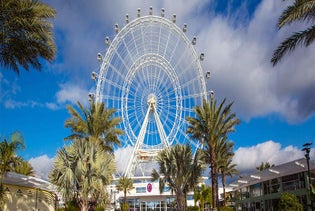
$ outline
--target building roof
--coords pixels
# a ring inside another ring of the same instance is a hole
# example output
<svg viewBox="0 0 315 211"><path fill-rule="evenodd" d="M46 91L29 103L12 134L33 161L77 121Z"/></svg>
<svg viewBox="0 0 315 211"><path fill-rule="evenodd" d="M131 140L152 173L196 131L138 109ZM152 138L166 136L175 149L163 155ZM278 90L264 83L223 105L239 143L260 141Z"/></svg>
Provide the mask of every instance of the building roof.
<svg viewBox="0 0 315 211"><path fill-rule="evenodd" d="M248 176L243 177L229 184L229 188L230 187L234 190L235 190L255 184L270 180L281 177L298 173L307 171L307 161L304 157L300 159L296 160L282 164L277 166L271 167L260 172L256 171L258 172L253 173ZM315 172L315 164L313 160L310 160L310 168L311 172Z"/></svg>
<svg viewBox="0 0 315 211"><path fill-rule="evenodd" d="M3 179L3 184L13 185L26 187L44 190L51 192L56 192L56 187L52 184L49 182L36 177L28 176L23 175L12 172L6 172Z"/></svg>

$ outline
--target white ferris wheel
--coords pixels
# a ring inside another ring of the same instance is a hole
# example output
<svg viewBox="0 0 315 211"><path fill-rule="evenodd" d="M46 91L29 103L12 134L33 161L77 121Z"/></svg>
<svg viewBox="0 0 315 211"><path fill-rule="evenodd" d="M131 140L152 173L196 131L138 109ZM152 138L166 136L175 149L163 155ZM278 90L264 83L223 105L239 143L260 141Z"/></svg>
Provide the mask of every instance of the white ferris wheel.
<svg viewBox="0 0 315 211"><path fill-rule="evenodd" d="M171 20L166 18L164 8L159 15L154 15L151 6L147 15L140 15L142 10L138 9L136 18L132 21L126 14L125 24L121 29L116 23L115 28L116 35L112 40L107 36L105 40L107 48L105 55L98 53L98 59L101 63L99 73L92 72L92 78L97 80L95 95L90 94L89 97L94 97L96 102L104 102L106 107L117 109L116 115L122 117L121 129L126 133L121 139L123 146L132 146L132 154L123 156L129 157L124 174L130 177L142 177L150 175L155 157L160 150L178 143L184 144L189 142L195 150L198 145L190 140L186 133L187 124L186 117L194 116L193 107L201 104L203 99L206 95L206 89L204 75L208 78L210 72L204 73L201 64L204 58L204 53L197 54L194 48L196 44L196 36L189 40L185 34L187 27L186 23L181 29L176 24L176 15L171 16Z"/></svg>

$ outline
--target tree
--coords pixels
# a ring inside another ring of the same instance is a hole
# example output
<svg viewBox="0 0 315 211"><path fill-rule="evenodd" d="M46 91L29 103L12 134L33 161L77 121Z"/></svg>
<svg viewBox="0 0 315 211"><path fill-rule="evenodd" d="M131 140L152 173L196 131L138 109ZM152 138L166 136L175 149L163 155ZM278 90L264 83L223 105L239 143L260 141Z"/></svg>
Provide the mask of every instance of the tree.
<svg viewBox="0 0 315 211"><path fill-rule="evenodd" d="M197 151L194 157L190 145L182 145L178 144L168 148L164 149L158 154L157 159L159 170L153 169L151 176L152 176L152 181L158 180L160 193L163 193L165 186L168 185L172 193L175 193L176 197L177 209L178 211L185 210L186 199L186 195L189 191L194 190L196 186L200 181L202 171L205 167L203 160L203 154L201 151Z"/></svg>
<svg viewBox="0 0 315 211"><path fill-rule="evenodd" d="M119 191L123 191L124 195L124 205L128 204L127 203L127 192L128 192L134 188L133 185L133 181L132 179L127 177L128 176L122 176L122 178L121 176L117 182L116 187L116 189Z"/></svg>
<svg viewBox="0 0 315 211"><path fill-rule="evenodd" d="M54 18L56 11L48 5L40 2L37 0L18 0L20 1L12 0L1 0L0 27L1 27L0 34L0 63L3 67L11 69L19 74L20 70L19 69L20 66L28 71L31 66L38 70L41 70L42 66L39 59L44 59L51 62L55 58L56 50L53 34L53 24L49 21Z"/></svg>
<svg viewBox="0 0 315 211"><path fill-rule="evenodd" d="M287 7L287 8L281 15L278 21L278 26L280 30L284 25L288 25L294 22L304 21L309 22L313 22L315 17L315 2L312 0L295 0L293 4ZM282 42L274 52L272 57L271 62L274 66L280 61L285 54L289 52L294 50L297 45L302 45L306 47L310 45L314 41L315 37L315 25L313 25L308 28L302 31L297 32L293 34Z"/></svg>
<svg viewBox="0 0 315 211"><path fill-rule="evenodd" d="M265 162L261 162L260 166L257 166L256 169L260 172L266 169L269 169L270 167L274 167L274 164L270 165L270 163L268 162L263 163Z"/></svg>
<svg viewBox="0 0 315 211"><path fill-rule="evenodd" d="M62 193L67 202L74 197L81 210L87 211L90 203L96 203L100 199L108 196L103 186L111 184L112 178L112 174L115 172L116 168L113 154L107 152L94 142L87 141L83 139L75 139L71 145L59 149L53 164L53 168L49 175L50 181L58 187L58 191Z"/></svg>
<svg viewBox="0 0 315 211"><path fill-rule="evenodd" d="M190 135L192 139L198 140L203 145L203 149L208 158L206 162L210 165L211 171L212 195L213 209L216 210L218 206L218 164L216 147L221 139L227 137L228 133L234 131L234 126L239 123L239 119L236 118L234 113L231 113L231 109L232 103L231 103L226 106L224 105L226 100L225 98L217 108L216 101L212 95L209 102L204 99L202 106L196 106L193 110L197 117L188 117L187 120L189 124L186 132Z"/></svg>
<svg viewBox="0 0 315 211"><path fill-rule="evenodd" d="M194 203L199 202L199 206L201 210L202 211L204 211L205 205L205 203L210 203L211 205L212 199L212 191L211 187L209 187L204 184L202 184L201 187L197 187L194 192Z"/></svg>
<svg viewBox="0 0 315 211"><path fill-rule="evenodd" d="M225 205L226 199L226 194L225 190L226 184L226 176L230 176L231 177L234 175L239 175L238 171L236 168L237 165L233 163L232 162L232 161L234 154L233 150L234 144L232 141L226 141L226 138L222 139L217 146L219 172L221 175L222 184L223 190L223 194L224 204L222 205Z"/></svg>
<svg viewBox="0 0 315 211"><path fill-rule="evenodd" d="M1 143L0 141L0 171L1 179L5 173L5 172L10 171L12 171L14 167L14 162L15 164L17 162L16 157L16 152L20 149L25 149L24 142L22 135L18 132L14 132L9 140L8 141L5 137L4 139Z"/></svg>
<svg viewBox="0 0 315 211"><path fill-rule="evenodd" d="M17 173L20 174L28 176L34 176L34 170L31 164L27 161L20 157L15 157L14 161L13 162L13 167L12 171Z"/></svg>
<svg viewBox="0 0 315 211"><path fill-rule="evenodd" d="M303 210L303 206L302 205L299 201L297 197L293 193L289 193L283 192L285 193L281 193L280 199L278 203L278 208L279 210L288 211L301 211Z"/></svg>
<svg viewBox="0 0 315 211"><path fill-rule="evenodd" d="M13 170L14 164L15 162L16 164L16 152L20 149L24 149L24 143L22 135L18 132L14 132L11 137L10 136L8 141L5 137L0 143L0 209L2 208L4 199L3 196L3 178L6 172L11 171Z"/></svg>
<svg viewBox="0 0 315 211"><path fill-rule="evenodd" d="M53 184L57 185L64 196L68 201L74 195L82 210L86 210L90 202L96 202L101 196L105 197L107 195L103 186L109 184L112 179L112 175L116 169L114 161L113 146L120 144L118 136L124 132L116 127L122 119L111 116L115 113L115 109L105 109L103 103L97 103L91 102L89 109L84 108L78 101L79 112L73 106L66 106L72 118L67 119L64 126L71 129L72 134L64 139L73 141L68 147L64 147L58 151L53 168L49 177Z"/></svg>
<svg viewBox="0 0 315 211"><path fill-rule="evenodd" d="M97 143L106 151L113 152L114 145L120 145L119 135L123 134L123 131L117 127L121 121L121 117L112 117L116 111L115 109L105 109L104 104L91 102L89 110L83 107L79 101L78 106L80 110L78 112L73 106L67 106L68 111L71 115L71 118L67 119L65 123L65 128L71 128L72 134L65 138L65 140L83 139L87 139L93 142Z"/></svg>

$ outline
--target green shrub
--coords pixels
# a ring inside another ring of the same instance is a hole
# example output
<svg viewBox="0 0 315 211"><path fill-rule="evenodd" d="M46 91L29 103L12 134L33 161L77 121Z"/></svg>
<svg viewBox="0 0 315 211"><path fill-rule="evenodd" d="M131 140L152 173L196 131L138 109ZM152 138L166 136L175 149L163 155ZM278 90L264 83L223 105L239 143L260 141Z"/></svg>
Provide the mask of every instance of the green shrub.
<svg viewBox="0 0 315 211"><path fill-rule="evenodd" d="M122 204L121 209L123 211L129 211L129 206L126 202L126 204Z"/></svg>
<svg viewBox="0 0 315 211"><path fill-rule="evenodd" d="M222 211L231 211L235 210L231 207L223 206L222 208L221 206L219 210Z"/></svg>
<svg viewBox="0 0 315 211"><path fill-rule="evenodd" d="M296 196L292 193L282 193L278 204L278 208L279 210L288 211L302 211L303 209L303 207Z"/></svg>
<svg viewBox="0 0 315 211"><path fill-rule="evenodd" d="M199 206L189 206L188 209L188 211L199 211Z"/></svg>

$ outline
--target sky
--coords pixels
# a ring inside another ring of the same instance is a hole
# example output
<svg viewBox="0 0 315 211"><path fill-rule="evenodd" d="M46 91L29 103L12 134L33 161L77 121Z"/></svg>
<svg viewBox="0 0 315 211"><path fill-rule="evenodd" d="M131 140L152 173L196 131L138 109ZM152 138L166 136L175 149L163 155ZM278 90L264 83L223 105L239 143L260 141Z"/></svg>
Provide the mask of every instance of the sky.
<svg viewBox="0 0 315 211"><path fill-rule="evenodd" d="M146 1L142 0L126 1L122 0L110 1L94 0L90 1L78 0L44 0L58 11L53 21L55 41L57 46L57 55L55 61L51 63L43 62L43 70L39 72L32 69L28 72L21 69L20 75L1 67L0 76L0 136L7 137L15 131L20 131L24 138L26 149L17 153L32 164L38 177L47 179L57 149L67 144L63 139L70 134L70 130L64 128L64 122L69 116L65 105L75 105L77 101L88 104L87 94L96 86L90 78L91 72L97 70L99 64L96 59L97 52L105 52L104 36L115 37L114 23L124 24L125 13L132 18L136 17L137 7L147 14L151 5L155 15L160 15L160 8L165 8L166 17L171 18L173 13L177 15L177 25L181 26L186 22L188 26L187 37L198 37L196 51L205 53L205 60L202 64L203 69L211 71L211 80L207 84L207 90L214 90L216 98L220 101L226 98L228 102L233 102L232 110L241 121L229 137L235 144L235 154L234 161L241 172L252 170L262 162L268 162L275 165L303 157L302 145L307 142L313 142L315 135L315 77L314 66L315 44L311 45L307 48L299 47L292 53L287 55L277 66L273 67L270 62L272 53L280 42L293 33L308 27L305 23L292 24L279 30L276 25L278 17L292 1L256 0L210 0ZM314 149L310 152L314 156Z"/></svg>

